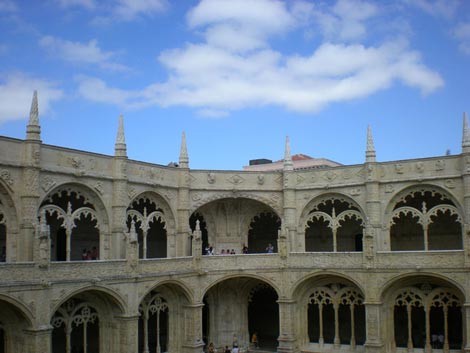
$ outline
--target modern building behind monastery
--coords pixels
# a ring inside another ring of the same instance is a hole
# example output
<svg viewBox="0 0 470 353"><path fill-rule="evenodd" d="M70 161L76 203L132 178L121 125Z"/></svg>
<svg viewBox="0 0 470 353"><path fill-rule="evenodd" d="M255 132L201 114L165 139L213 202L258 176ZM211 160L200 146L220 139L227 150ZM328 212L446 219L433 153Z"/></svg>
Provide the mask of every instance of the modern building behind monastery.
<svg viewBox="0 0 470 353"><path fill-rule="evenodd" d="M238 171L191 170L183 134L178 165L162 166L127 159L122 118L119 123L114 157L43 144L40 137L37 98L35 93L25 140L0 137L0 324L0 353L106 353L145 353L149 352L200 353L210 341L217 347L236 344L244 351L249 350L252 333L257 333L261 350L284 352L443 352L470 351L470 133L465 116L461 155L377 163L372 135L368 130L365 164L345 166L326 160L328 165L294 168L288 140L281 167ZM211 247L215 256L206 255ZM241 253L245 244L249 253Z"/></svg>

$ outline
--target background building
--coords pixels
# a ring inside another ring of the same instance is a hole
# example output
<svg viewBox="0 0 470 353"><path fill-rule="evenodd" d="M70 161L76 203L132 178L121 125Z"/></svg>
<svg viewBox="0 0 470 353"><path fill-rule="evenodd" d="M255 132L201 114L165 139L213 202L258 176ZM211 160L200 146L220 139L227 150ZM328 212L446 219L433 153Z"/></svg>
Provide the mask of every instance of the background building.
<svg viewBox="0 0 470 353"><path fill-rule="evenodd" d="M43 144L40 137L37 99L34 95L25 141L0 136L0 244L3 249L0 270L0 352L117 352L200 352L209 341L219 347L235 343L247 350L252 333L257 332L261 348L283 352L429 352L470 351L469 219L470 215L470 134L465 116L461 155L377 163L371 130L368 130L365 164L345 166L329 161L322 168L296 167L287 140L281 169L232 171L190 170L185 138L183 134L178 166L161 166L127 159L122 117L119 121L114 157ZM203 255L208 247L214 248L215 256ZM248 254L242 254L243 245L248 246ZM271 243L274 253L265 252ZM220 255L233 250L235 255Z"/></svg>

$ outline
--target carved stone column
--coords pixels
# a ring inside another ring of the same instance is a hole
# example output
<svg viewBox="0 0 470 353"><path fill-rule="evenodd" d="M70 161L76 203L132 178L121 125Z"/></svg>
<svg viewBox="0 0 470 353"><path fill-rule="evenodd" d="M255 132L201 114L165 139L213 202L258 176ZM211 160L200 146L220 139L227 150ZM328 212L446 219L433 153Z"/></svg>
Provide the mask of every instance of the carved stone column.
<svg viewBox="0 0 470 353"><path fill-rule="evenodd" d="M33 329L24 331L25 335L25 345L30 349L26 351L26 347L23 347L23 352L33 353L36 352L52 352L52 328L50 325L46 325Z"/></svg>
<svg viewBox="0 0 470 353"><path fill-rule="evenodd" d="M202 309L204 305L203 303L196 303L194 304L184 305L185 335L183 346L183 353L199 353L203 352L204 343L202 337Z"/></svg>
<svg viewBox="0 0 470 353"><path fill-rule="evenodd" d="M279 344L278 348L278 352L289 353L297 351L297 338L295 334L295 326L294 317L296 302L295 300L283 298L278 299L279 309L279 317L280 333L278 339Z"/></svg>
<svg viewBox="0 0 470 353"><path fill-rule="evenodd" d="M463 347L465 352L468 353L470 352L470 302L468 302L463 305L462 311L463 331Z"/></svg>
<svg viewBox="0 0 470 353"><path fill-rule="evenodd" d="M382 325L384 325L381 319L381 310L382 302L365 302L366 318L366 341L365 345L366 353L373 353L382 352L384 345L382 339Z"/></svg>
<svg viewBox="0 0 470 353"><path fill-rule="evenodd" d="M120 325L120 338L119 342L120 348L120 353L134 353L138 351L138 331L139 315L130 315L128 316L122 316L117 318L117 320Z"/></svg>

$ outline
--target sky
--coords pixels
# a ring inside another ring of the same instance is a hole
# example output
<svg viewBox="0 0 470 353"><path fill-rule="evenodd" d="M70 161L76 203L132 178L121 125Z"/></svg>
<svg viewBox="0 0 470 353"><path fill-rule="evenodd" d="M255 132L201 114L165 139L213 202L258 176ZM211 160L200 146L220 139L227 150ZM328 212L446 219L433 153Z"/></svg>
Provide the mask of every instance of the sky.
<svg viewBox="0 0 470 353"><path fill-rule="evenodd" d="M200 0L0 0L0 135L24 139L33 91L38 91L42 143L109 155L113 155L119 114L123 114L128 155L130 159L165 165L178 161L182 131L186 134L190 169L239 170L252 159L263 158L278 160L284 157L285 137L289 135L292 154L300 153L349 165L364 163L367 125L372 128L378 162L457 154L461 153L462 115L470 110L470 0Z"/></svg>

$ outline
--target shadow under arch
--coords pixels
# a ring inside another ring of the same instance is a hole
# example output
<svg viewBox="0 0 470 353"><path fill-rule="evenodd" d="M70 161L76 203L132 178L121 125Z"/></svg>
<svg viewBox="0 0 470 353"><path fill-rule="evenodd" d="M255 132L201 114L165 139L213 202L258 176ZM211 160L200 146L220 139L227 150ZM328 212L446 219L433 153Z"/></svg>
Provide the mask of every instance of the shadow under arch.
<svg viewBox="0 0 470 353"><path fill-rule="evenodd" d="M206 344L211 343L219 350L226 346L238 346L242 349L255 348L266 350L276 350L280 331L279 322L279 288L269 280L261 276L243 273L243 274L224 276L212 282L203 292L203 338ZM257 337L256 342L253 342L253 336Z"/></svg>
<svg viewBox="0 0 470 353"><path fill-rule="evenodd" d="M313 252L326 252L363 251L363 237L364 229L367 223L367 217L361 205L355 200L349 196L338 192L331 192L318 195L305 204L298 220L298 236L302 239L303 247L299 250Z"/></svg>
<svg viewBox="0 0 470 353"><path fill-rule="evenodd" d="M155 352L184 351L183 346L191 336L193 332L188 332L187 327L187 320L191 320L192 310L192 294L188 287L183 283L179 281L170 279L156 283L139 299L138 306L139 319L138 328L138 353L149 352Z"/></svg>
<svg viewBox="0 0 470 353"><path fill-rule="evenodd" d="M78 182L65 182L51 189L41 197L37 217L41 218L44 214L50 230L51 248L51 261L92 260L105 259L109 258L112 238L107 236L110 230L109 214L104 202L98 192L86 184Z"/></svg>
<svg viewBox="0 0 470 353"><path fill-rule="evenodd" d="M135 225L138 236L139 248L139 257L143 259L152 258L163 258L175 256L174 249L176 240L175 236L176 232L176 212L172 207L167 198L155 191L146 190L134 196L128 205L126 212L126 224L125 222L126 231L130 230L133 220Z"/></svg>
<svg viewBox="0 0 470 353"><path fill-rule="evenodd" d="M15 261L18 257L17 250L18 252L18 247L16 243L19 230L18 229L18 221L17 210L11 194L11 188L0 178L0 213L3 217L0 217L0 254L1 258L0 261Z"/></svg>
<svg viewBox="0 0 470 353"><path fill-rule="evenodd" d="M450 191L440 186L429 183L425 184L411 184L404 187L394 194L387 202L384 212L384 226L387 231L388 243L391 251L418 251L441 250L461 250L463 246L463 226L465 222L465 213L456 196Z"/></svg>
<svg viewBox="0 0 470 353"><path fill-rule="evenodd" d="M246 195L220 194L200 201L200 206L192 210L189 227L195 227L195 217L201 222L204 246L207 246L206 253L221 254L231 253L239 254L243 252L253 253L270 252L276 252L278 235L282 220L278 211L270 204L263 200Z"/></svg>
<svg viewBox="0 0 470 353"><path fill-rule="evenodd" d="M0 348L1 352L13 353L14 352L27 352L32 339L31 336L26 334L25 331L26 331L40 325L40 323L36 323L30 309L21 302L14 298L4 295L0 295Z"/></svg>
<svg viewBox="0 0 470 353"><path fill-rule="evenodd" d="M320 352L334 350L342 346L349 346L351 350L366 343L366 315L365 311L366 291L358 280L334 271L319 271L303 277L294 284L291 297L295 303L296 316L295 329L299 346L308 351Z"/></svg>
<svg viewBox="0 0 470 353"><path fill-rule="evenodd" d="M460 349L464 343L465 337L463 332L464 322L464 316L461 311L466 301L465 292L461 284L448 277L430 272L416 272L393 277L381 287L380 297L383 304L381 315L385 324L384 339L385 344L392 350L401 347L410 350L417 349L443 349L447 351L451 349Z"/></svg>
<svg viewBox="0 0 470 353"><path fill-rule="evenodd" d="M126 308L122 299L115 291L103 286L97 285L86 285L69 292L60 302L52 313L50 323L52 327L51 340L52 353L72 352L83 351L91 351L97 353L101 352L116 351L119 349L119 343L113 338L120 334L122 323L119 318L125 314Z"/></svg>

